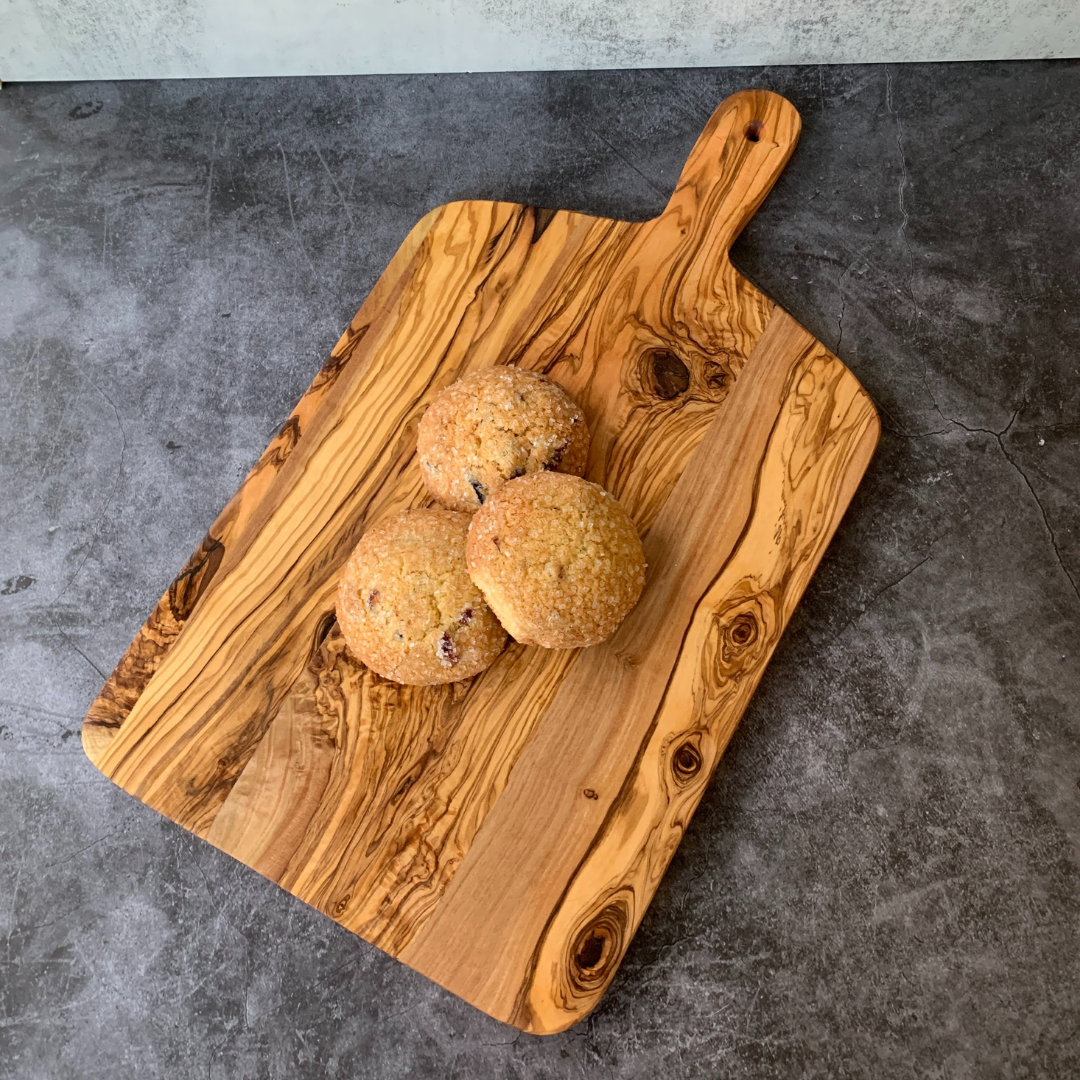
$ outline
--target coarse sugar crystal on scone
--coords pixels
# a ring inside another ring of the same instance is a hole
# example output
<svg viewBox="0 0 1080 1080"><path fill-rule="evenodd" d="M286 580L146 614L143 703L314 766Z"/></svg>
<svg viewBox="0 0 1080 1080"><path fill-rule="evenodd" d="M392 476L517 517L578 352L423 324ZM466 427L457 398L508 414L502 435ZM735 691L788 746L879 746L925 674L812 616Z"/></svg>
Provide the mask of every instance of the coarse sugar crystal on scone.
<svg viewBox="0 0 1080 1080"><path fill-rule="evenodd" d="M473 512L510 479L546 470L579 475L585 471L589 448L589 432L583 411L556 381L540 373L508 366L494 366L475 371L444 389L429 406L419 425L417 451L422 478L430 494L442 505L458 511Z"/></svg>
<svg viewBox="0 0 1080 1080"><path fill-rule="evenodd" d="M409 685L426 685L463 680L489 667L505 646L506 634L466 570L465 549L470 515L439 509L412 509L376 524L364 534L340 573L336 607L338 621L347 645L356 657L383 677Z"/></svg>
<svg viewBox="0 0 1080 1080"><path fill-rule="evenodd" d="M506 629L519 642L551 648L585 647L609 638L636 603L644 585L646 565L641 543L631 518L619 502L601 487L572 475L542 472L509 481L474 515L469 531L466 552L469 573Z"/></svg>

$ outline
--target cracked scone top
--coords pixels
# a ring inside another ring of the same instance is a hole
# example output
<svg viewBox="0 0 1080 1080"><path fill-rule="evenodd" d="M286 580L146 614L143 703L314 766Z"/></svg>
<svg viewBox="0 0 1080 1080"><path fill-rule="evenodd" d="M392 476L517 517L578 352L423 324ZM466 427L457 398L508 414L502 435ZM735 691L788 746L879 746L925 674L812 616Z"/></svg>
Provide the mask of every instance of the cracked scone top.
<svg viewBox="0 0 1080 1080"><path fill-rule="evenodd" d="M599 486L574 476L544 471L507 482L474 516L469 529L466 553L469 573L508 632L519 642L551 648L582 647L597 644L610 636L637 602L645 581L645 560L639 536L627 512L614 497Z"/></svg>
<svg viewBox="0 0 1080 1080"><path fill-rule="evenodd" d="M377 524L364 534L340 573L336 604L337 618L346 642L356 657L383 677L405 684L426 685L456 681L470 677L489 666L503 649L507 636L466 571L465 546L470 516L441 509L412 509Z"/></svg>
<svg viewBox="0 0 1080 1080"><path fill-rule="evenodd" d="M581 475L586 468L589 446L589 433L583 411L557 382L546 375L509 366L493 366L471 373L442 391L424 414L419 426L417 448L421 474L429 493L442 505L458 511L475 511L509 479L545 470Z"/></svg>

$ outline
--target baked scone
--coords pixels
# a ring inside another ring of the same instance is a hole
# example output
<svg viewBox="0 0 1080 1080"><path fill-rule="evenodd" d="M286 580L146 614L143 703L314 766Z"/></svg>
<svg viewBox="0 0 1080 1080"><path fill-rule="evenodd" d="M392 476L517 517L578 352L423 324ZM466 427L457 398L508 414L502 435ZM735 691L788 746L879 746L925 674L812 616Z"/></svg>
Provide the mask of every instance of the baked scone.
<svg viewBox="0 0 1080 1080"><path fill-rule="evenodd" d="M440 509L412 509L377 524L365 533L340 572L336 606L337 618L347 645L356 657L383 677L405 684L426 685L456 681L470 677L488 667L505 647L506 634L466 570L465 544L471 516Z"/></svg>
<svg viewBox="0 0 1080 1080"><path fill-rule="evenodd" d="M442 390L420 420L417 449L422 478L430 494L441 504L453 510L472 512L484 504L504 483L513 478L545 470L581 475L586 469L590 438L584 413L560 385L546 375L510 366L494 366L475 371Z"/></svg>
<svg viewBox="0 0 1080 1080"><path fill-rule="evenodd" d="M468 571L501 623L517 641L549 648L573 648L596 644L610 636L639 599L645 580L645 559L636 528L622 505L601 487L576 476L543 471L509 481L494 494L472 518L466 548Z"/></svg>

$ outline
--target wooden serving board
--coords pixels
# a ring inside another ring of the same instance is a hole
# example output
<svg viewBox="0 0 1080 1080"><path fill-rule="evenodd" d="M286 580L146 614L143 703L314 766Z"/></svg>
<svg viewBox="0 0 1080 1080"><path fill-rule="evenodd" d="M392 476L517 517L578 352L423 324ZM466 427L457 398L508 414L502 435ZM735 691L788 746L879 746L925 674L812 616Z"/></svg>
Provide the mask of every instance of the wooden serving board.
<svg viewBox="0 0 1080 1080"><path fill-rule="evenodd" d="M718 108L695 146L666 210L652 222L630 223L504 203L465 201L437 208L413 229L292 414L146 622L87 714L82 739L91 761L125 790L491 1015L532 1033L556 1033L585 1016L607 987L760 676L867 465L880 429L871 401L844 365L731 267L728 248L772 186L795 146L801 124L795 108L771 92L736 93ZM417 421L438 391L467 372L496 362L549 372L581 402L594 435L587 474L622 499L643 534L650 571L642 600L610 642L577 653L511 645L487 672L459 684L415 689L384 681L350 657L333 617L337 571L365 529L384 515L427 503L414 453Z"/></svg>

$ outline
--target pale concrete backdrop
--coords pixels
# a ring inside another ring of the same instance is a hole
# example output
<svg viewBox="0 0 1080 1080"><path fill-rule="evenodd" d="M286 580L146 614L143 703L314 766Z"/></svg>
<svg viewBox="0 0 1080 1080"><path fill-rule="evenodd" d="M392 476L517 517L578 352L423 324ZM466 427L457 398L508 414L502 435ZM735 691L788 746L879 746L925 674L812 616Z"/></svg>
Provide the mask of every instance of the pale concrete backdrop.
<svg viewBox="0 0 1080 1080"><path fill-rule="evenodd" d="M996 59L1048 59L1080 56L1080 5L1074 0L801 0L393 0L0 0L0 78L6 81L541 70Z"/></svg>

